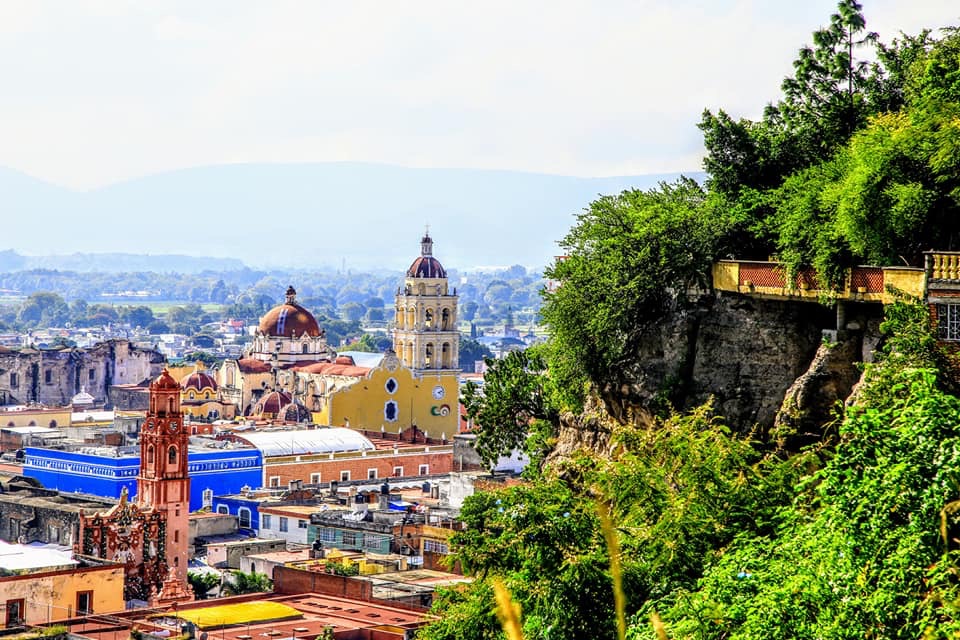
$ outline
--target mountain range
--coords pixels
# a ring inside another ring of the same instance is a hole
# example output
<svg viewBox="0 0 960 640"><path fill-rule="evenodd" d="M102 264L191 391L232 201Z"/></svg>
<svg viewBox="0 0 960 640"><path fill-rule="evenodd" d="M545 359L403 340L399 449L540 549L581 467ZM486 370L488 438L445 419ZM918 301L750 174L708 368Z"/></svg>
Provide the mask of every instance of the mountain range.
<svg viewBox="0 0 960 640"><path fill-rule="evenodd" d="M156 174L85 191L77 191L51 184L10 169L0 168L0 208L5 229L0 249L10 248L33 266L80 270L115 270L125 263L128 269L169 271L181 256L184 269L249 267L387 269L404 268L419 252L419 240L427 224L435 242L435 255L449 266L464 268L487 265L545 266L560 250L558 243L577 220L575 216L598 196L675 180L681 174L664 174L593 178L475 169L420 169L365 163L300 163L296 164L232 164L201 167ZM195 262L187 257L227 259ZM702 172L689 172L688 176L702 181Z"/></svg>

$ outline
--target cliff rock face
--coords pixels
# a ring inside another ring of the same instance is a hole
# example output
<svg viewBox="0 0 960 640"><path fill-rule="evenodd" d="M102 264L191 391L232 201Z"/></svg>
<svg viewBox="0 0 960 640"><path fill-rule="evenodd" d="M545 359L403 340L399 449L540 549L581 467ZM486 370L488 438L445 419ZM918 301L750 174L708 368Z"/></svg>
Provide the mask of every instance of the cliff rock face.
<svg viewBox="0 0 960 640"><path fill-rule="evenodd" d="M622 388L602 391L603 401L591 399L582 415L563 416L552 458L563 457L582 447L602 455L609 454L612 422L650 421L652 413L669 406L687 410L714 398L714 409L731 428L744 432L759 428L760 437L780 440L789 447L823 436L823 426L833 419L837 403L845 401L860 378L859 362L869 362L879 342L880 305L848 304L845 310L846 326L836 332L836 310L813 302L770 300L736 294L718 293L704 296L694 305L677 308L644 336L639 349L624 372Z"/></svg>
<svg viewBox="0 0 960 640"><path fill-rule="evenodd" d="M688 408L701 404L713 395L715 409L733 428L748 430L758 425L765 430L771 428L781 407L785 392L808 367L822 342L823 329L831 329L836 317L831 310L816 304L761 299L731 294L720 293L704 297L693 307L676 310L645 337L642 347L627 372L628 386L626 404L654 407L668 399L675 407Z"/></svg>

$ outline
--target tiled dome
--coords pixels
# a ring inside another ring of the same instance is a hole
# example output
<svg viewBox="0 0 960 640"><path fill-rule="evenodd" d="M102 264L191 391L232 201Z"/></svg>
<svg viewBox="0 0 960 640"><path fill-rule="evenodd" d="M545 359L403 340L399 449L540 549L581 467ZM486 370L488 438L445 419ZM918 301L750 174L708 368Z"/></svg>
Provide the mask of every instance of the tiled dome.
<svg viewBox="0 0 960 640"><path fill-rule="evenodd" d="M181 387L185 390L190 390L201 391L208 389L216 392L218 387L217 383L213 377L205 372L195 371L184 378L181 382Z"/></svg>
<svg viewBox="0 0 960 640"><path fill-rule="evenodd" d="M286 293L286 302L273 308L262 317L259 324L260 333L273 337L288 337L307 335L313 337L321 336L320 328L314 316L307 310L295 301L296 292L293 287L289 287Z"/></svg>
<svg viewBox="0 0 960 640"><path fill-rule="evenodd" d="M429 235L425 234L421 241L421 256L414 260L407 272L407 277L414 278L447 278L445 270L441 264L436 258L432 256L432 246L433 242Z"/></svg>

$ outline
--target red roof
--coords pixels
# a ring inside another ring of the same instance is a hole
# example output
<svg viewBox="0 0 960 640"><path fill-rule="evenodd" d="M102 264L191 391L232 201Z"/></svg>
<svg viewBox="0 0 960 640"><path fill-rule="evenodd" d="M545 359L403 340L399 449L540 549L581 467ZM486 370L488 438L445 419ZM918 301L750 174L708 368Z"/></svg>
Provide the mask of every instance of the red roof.
<svg viewBox="0 0 960 640"><path fill-rule="evenodd" d="M268 373L271 371L271 367L269 363L253 358L242 358L237 361L240 370L245 373Z"/></svg>

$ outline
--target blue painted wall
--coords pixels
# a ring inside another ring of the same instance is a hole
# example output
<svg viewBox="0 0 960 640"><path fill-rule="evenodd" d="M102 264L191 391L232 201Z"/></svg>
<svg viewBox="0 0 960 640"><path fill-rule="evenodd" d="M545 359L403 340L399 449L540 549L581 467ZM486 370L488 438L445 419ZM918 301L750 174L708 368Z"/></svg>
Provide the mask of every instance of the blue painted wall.
<svg viewBox="0 0 960 640"><path fill-rule="evenodd" d="M239 522L241 509L249 509L251 520L249 528L255 531L259 531L260 518L258 510L259 500L245 498L241 496L233 495L215 495L213 502L213 506L212 510L215 512L224 512L224 507L227 513L237 516ZM255 487L251 483L249 487Z"/></svg>
<svg viewBox="0 0 960 640"><path fill-rule="evenodd" d="M68 492L77 492L119 499L123 487L127 487L128 495L132 498L136 495L139 466L139 455L117 458L33 447L27 447L23 470L25 476L36 479L48 488ZM262 482L262 457L258 449L190 451L188 461L191 489L190 510L194 511L204 507L203 494L205 490L212 491L212 496L237 493L245 486L257 488Z"/></svg>

